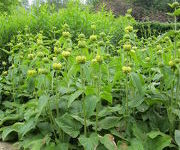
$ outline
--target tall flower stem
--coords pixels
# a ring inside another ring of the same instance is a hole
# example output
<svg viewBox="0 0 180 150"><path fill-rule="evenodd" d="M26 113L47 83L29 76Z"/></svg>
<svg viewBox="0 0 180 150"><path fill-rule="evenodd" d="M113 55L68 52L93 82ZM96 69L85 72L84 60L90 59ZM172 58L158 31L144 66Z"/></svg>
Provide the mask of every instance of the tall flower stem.
<svg viewBox="0 0 180 150"><path fill-rule="evenodd" d="M83 101L82 105L84 118L84 134L86 137L87 133L87 121L86 116L85 103L85 97L84 93L85 85L84 76L83 69L83 65L79 66L82 67L80 69L81 73L80 71L81 76L82 88L83 91L82 96L82 101Z"/></svg>
<svg viewBox="0 0 180 150"><path fill-rule="evenodd" d="M98 126L98 105L101 98L100 96L101 88L101 62L99 65L99 76L98 74L99 78L98 81L99 79L98 84L98 88L97 86L98 90L98 94L97 92L98 100L98 101L96 105L96 132L97 134Z"/></svg>

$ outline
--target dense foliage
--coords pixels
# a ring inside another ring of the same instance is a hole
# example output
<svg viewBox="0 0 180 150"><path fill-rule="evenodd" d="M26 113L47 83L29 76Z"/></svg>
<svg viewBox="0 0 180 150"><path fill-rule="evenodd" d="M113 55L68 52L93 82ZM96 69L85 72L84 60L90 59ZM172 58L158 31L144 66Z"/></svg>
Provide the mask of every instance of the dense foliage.
<svg viewBox="0 0 180 150"><path fill-rule="evenodd" d="M2 73L0 77L0 134L3 141L15 141L18 147L22 149L41 150L66 150L70 149L101 150L158 150L169 149L178 150L180 146L180 33L175 23L175 28L157 37L152 35L148 38L138 38L137 33L133 26L133 20L131 17L131 10L128 10L126 17L122 17L115 19L111 14L104 12L100 12L96 14L83 11L78 5L73 5L70 12L70 7L62 10L57 13L47 16L40 13L44 24L40 21L35 24L30 21L25 21L25 25L22 23L21 32L10 37L10 41L2 50L8 54L8 61L2 61ZM119 39L113 39L112 35L120 34ZM175 19L178 14L174 12L173 16ZM178 8L180 4L176 5L171 8ZM117 44L114 44L114 40L118 40ZM35 30L36 26L41 31ZM36 25L33 29L32 24Z"/></svg>
<svg viewBox="0 0 180 150"><path fill-rule="evenodd" d="M72 32L72 41L77 37L79 33L83 32L85 35L89 36L92 32L91 25L92 23L96 24L96 32L100 33L102 31L106 33L110 36L112 36L112 40L115 45L122 37L124 33L123 29L128 23L132 24L136 23L134 19L128 20L127 17L120 16L119 18L115 18L113 14L107 12L102 9L102 11L97 13L91 12L88 7L81 6L81 8L79 3L74 3L76 4L70 2L65 9L63 8L56 12L53 8L46 5L41 6L40 8L34 7L30 12L22 8L15 11L10 15L4 15L0 16L0 49L1 47L0 55L1 59L5 59L6 53L3 49L9 50L7 43L12 39L13 35L17 35L18 32L23 33L25 32L25 27L28 26L31 33L36 33L41 30L43 31L44 35L50 38L54 27L58 30L61 30L61 27L64 22L71 26Z"/></svg>

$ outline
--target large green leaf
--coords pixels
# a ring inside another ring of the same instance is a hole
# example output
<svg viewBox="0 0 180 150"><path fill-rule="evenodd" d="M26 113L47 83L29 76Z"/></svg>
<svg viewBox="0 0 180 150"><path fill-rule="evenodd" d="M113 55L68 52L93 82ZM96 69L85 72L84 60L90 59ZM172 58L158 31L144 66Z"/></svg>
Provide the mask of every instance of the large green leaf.
<svg viewBox="0 0 180 150"><path fill-rule="evenodd" d="M112 94L111 93L107 91L103 91L101 94L101 98L104 99L110 103L112 103Z"/></svg>
<svg viewBox="0 0 180 150"><path fill-rule="evenodd" d="M2 131L2 139L3 141L6 140L7 136L11 133L13 132L17 132L17 134L22 127L23 127L23 123L18 122L16 123L11 126L5 127L1 129Z"/></svg>
<svg viewBox="0 0 180 150"><path fill-rule="evenodd" d="M71 116L68 114L64 114L62 117L58 118L55 119L56 122L59 128L60 128L66 133L70 136L74 138L75 138L79 135L81 127L82 127L81 123L76 120Z"/></svg>
<svg viewBox="0 0 180 150"><path fill-rule="evenodd" d="M159 150L163 150L165 148L170 146L171 142L171 140L172 140L170 136L163 133L159 131L151 131L151 132L147 134L151 139L151 148L152 150L154 149Z"/></svg>
<svg viewBox="0 0 180 150"><path fill-rule="evenodd" d="M118 150L117 146L114 140L114 137L112 135L108 134L107 133L104 137L100 137L100 142L109 150Z"/></svg>
<svg viewBox="0 0 180 150"><path fill-rule="evenodd" d="M97 96L93 95L89 95L85 97L85 106L86 110L85 108L86 112L86 116L87 118L91 117L94 113L95 107L96 109L96 104L98 100Z"/></svg>
<svg viewBox="0 0 180 150"><path fill-rule="evenodd" d="M180 130L175 130L175 140L179 147L180 149Z"/></svg>
<svg viewBox="0 0 180 150"><path fill-rule="evenodd" d="M46 95L42 95L39 99L38 104L38 108L37 106L38 114L37 116L38 118L41 114L43 110L44 110L48 103L49 98L50 97Z"/></svg>
<svg viewBox="0 0 180 150"><path fill-rule="evenodd" d="M36 122L34 118L31 118L31 119L24 123L20 130L19 130L21 137L21 138L27 133L31 130L35 128L36 124Z"/></svg>
<svg viewBox="0 0 180 150"><path fill-rule="evenodd" d="M144 96L144 91L143 86L141 82L141 80L138 74L133 72L132 74L131 72L131 76L132 82L135 88L136 87L137 88L140 95L143 96Z"/></svg>
<svg viewBox="0 0 180 150"><path fill-rule="evenodd" d="M86 150L95 150L98 145L99 141L98 135L94 133L92 134L91 134L89 138L88 138L83 135L78 138L80 143L84 148Z"/></svg>
<svg viewBox="0 0 180 150"><path fill-rule="evenodd" d="M109 129L115 127L119 124L121 118L119 117L111 116L113 117L106 117L106 118L99 121L98 126L100 129Z"/></svg>
<svg viewBox="0 0 180 150"><path fill-rule="evenodd" d="M74 100L78 98L83 92L83 90L77 90L76 92L70 95L68 102L68 107L70 107Z"/></svg>
<svg viewBox="0 0 180 150"><path fill-rule="evenodd" d="M131 142L131 146L127 148L129 149L127 150L145 150L143 146L142 142L136 139L132 139Z"/></svg>

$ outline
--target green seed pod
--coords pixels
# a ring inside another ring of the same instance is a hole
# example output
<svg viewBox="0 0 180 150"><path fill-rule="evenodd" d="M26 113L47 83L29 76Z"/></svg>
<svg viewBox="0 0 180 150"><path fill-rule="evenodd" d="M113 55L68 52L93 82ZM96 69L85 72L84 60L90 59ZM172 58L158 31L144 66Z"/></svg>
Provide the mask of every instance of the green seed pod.
<svg viewBox="0 0 180 150"><path fill-rule="evenodd" d="M164 63L160 62L159 61L158 65L160 68L164 67Z"/></svg>
<svg viewBox="0 0 180 150"><path fill-rule="evenodd" d="M129 34L125 34L124 37L124 39L130 39L130 35Z"/></svg>
<svg viewBox="0 0 180 150"><path fill-rule="evenodd" d="M125 51L130 51L131 49L131 45L130 44L127 44L123 45L124 52Z"/></svg>
<svg viewBox="0 0 180 150"><path fill-rule="evenodd" d="M124 66L122 68L123 73L125 73L126 74L131 72L132 71L131 67L127 66L128 67Z"/></svg>
<svg viewBox="0 0 180 150"><path fill-rule="evenodd" d="M27 75L31 77L34 76L38 75L37 74L37 71L33 69L32 70L28 70Z"/></svg>
<svg viewBox="0 0 180 150"><path fill-rule="evenodd" d="M158 50L160 51L157 51L157 55L161 55L162 54L162 50Z"/></svg>
<svg viewBox="0 0 180 150"><path fill-rule="evenodd" d="M39 68L38 71L39 74L48 74L48 70L43 68Z"/></svg>
<svg viewBox="0 0 180 150"><path fill-rule="evenodd" d="M90 37L90 41L94 42L95 41L97 40L97 36L95 35L91 35Z"/></svg>
<svg viewBox="0 0 180 150"><path fill-rule="evenodd" d="M78 41L78 47L81 48L85 48L86 46L86 41Z"/></svg>
<svg viewBox="0 0 180 150"><path fill-rule="evenodd" d="M103 60L102 56L98 55L97 54L95 58L98 63L102 63L103 61Z"/></svg>
<svg viewBox="0 0 180 150"><path fill-rule="evenodd" d="M99 41L98 44L100 46L104 46L105 45L104 41Z"/></svg>
<svg viewBox="0 0 180 150"><path fill-rule="evenodd" d="M69 32L65 32L65 30L62 34L63 37L66 38L70 38L71 34Z"/></svg>
<svg viewBox="0 0 180 150"><path fill-rule="evenodd" d="M56 70L61 70L62 66L62 64L58 63L53 63L53 69Z"/></svg>
<svg viewBox="0 0 180 150"><path fill-rule="evenodd" d="M101 32L100 35L103 39L106 35L104 32Z"/></svg>
<svg viewBox="0 0 180 150"><path fill-rule="evenodd" d="M145 60L145 61L149 62L150 61L150 57L146 57Z"/></svg>
<svg viewBox="0 0 180 150"><path fill-rule="evenodd" d="M91 29L94 30L96 30L96 25L91 25Z"/></svg>
<svg viewBox="0 0 180 150"><path fill-rule="evenodd" d="M3 65L5 67L7 64L4 60L2 63L2 67Z"/></svg>
<svg viewBox="0 0 180 150"><path fill-rule="evenodd" d="M2 74L2 76L7 76L8 72L9 71L3 71Z"/></svg>
<svg viewBox="0 0 180 150"><path fill-rule="evenodd" d="M81 33L78 37L80 39L85 39L85 35Z"/></svg>
<svg viewBox="0 0 180 150"><path fill-rule="evenodd" d="M77 56L76 58L76 62L79 64L85 64L86 62L86 57L84 56Z"/></svg>
<svg viewBox="0 0 180 150"><path fill-rule="evenodd" d="M67 58L72 54L68 51L64 51L63 50L62 55L64 58Z"/></svg>
<svg viewBox="0 0 180 150"><path fill-rule="evenodd" d="M56 47L54 47L54 53L56 54L60 54L61 50L60 48Z"/></svg>
<svg viewBox="0 0 180 150"><path fill-rule="evenodd" d="M125 32L128 33L133 31L133 27L132 26L128 26L125 28Z"/></svg>
<svg viewBox="0 0 180 150"><path fill-rule="evenodd" d="M44 54L43 52L39 52L38 51L37 56L41 58L42 56L43 58Z"/></svg>
<svg viewBox="0 0 180 150"><path fill-rule="evenodd" d="M28 54L28 59L31 60L34 58L34 54Z"/></svg>
<svg viewBox="0 0 180 150"><path fill-rule="evenodd" d="M44 63L49 63L49 59L46 57L45 57L42 59Z"/></svg>

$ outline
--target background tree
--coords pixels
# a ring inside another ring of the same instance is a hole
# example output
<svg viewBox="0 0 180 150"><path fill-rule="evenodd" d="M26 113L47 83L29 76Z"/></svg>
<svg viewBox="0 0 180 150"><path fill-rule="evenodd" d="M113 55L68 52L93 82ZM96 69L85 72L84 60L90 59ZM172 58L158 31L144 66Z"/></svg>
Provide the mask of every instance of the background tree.
<svg viewBox="0 0 180 150"><path fill-rule="evenodd" d="M5 12L9 13L13 7L21 3L19 3L19 0L18 0L0 0L0 12Z"/></svg>

